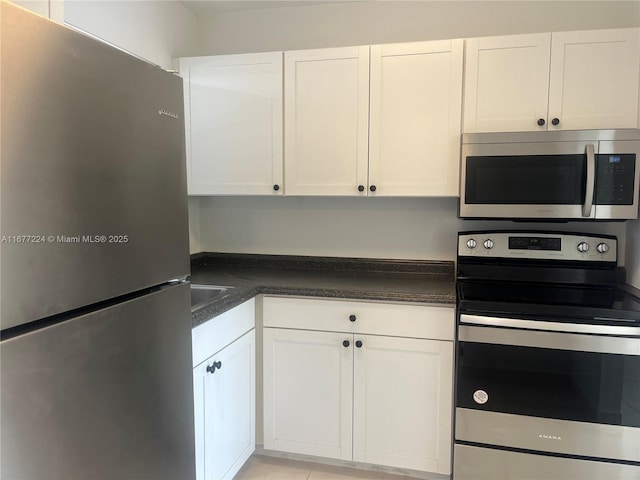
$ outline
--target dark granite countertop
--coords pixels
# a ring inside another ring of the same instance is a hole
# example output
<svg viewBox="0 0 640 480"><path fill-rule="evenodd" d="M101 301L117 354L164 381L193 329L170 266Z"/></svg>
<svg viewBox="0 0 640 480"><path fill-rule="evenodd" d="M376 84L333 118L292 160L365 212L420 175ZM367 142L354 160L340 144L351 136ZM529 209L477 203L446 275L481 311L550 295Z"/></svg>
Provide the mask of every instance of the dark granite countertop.
<svg viewBox="0 0 640 480"><path fill-rule="evenodd" d="M260 294L307 296L352 299L446 304L455 305L455 283L454 262L448 261L385 260L349 258L240 254L202 253L191 256L191 283L198 284L215 285L233 287L211 301L192 311L193 328L218 315Z"/></svg>

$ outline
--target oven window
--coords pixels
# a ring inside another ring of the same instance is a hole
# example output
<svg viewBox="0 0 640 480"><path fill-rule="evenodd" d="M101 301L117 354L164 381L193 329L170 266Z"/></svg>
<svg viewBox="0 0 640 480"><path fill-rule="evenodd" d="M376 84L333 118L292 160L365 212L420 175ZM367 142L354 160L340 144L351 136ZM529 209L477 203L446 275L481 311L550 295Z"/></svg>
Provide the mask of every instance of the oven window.
<svg viewBox="0 0 640 480"><path fill-rule="evenodd" d="M586 157L582 154L563 155L484 156L466 156L465 200L466 204L523 205L580 205L584 203L586 183Z"/></svg>
<svg viewBox="0 0 640 480"><path fill-rule="evenodd" d="M459 342L457 374L457 407L539 417L595 423L640 427L640 356L597 353L465 342Z"/></svg>

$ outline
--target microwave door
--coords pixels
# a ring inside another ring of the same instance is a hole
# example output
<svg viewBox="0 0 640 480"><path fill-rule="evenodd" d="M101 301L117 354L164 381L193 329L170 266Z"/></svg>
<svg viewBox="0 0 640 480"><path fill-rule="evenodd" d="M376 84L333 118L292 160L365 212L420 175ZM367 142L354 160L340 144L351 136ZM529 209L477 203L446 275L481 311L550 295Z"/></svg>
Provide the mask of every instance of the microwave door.
<svg viewBox="0 0 640 480"><path fill-rule="evenodd" d="M596 186L594 207L597 219L610 219L621 220L638 218L640 180L640 141L601 141L599 147L599 153L596 157Z"/></svg>
<svg viewBox="0 0 640 480"><path fill-rule="evenodd" d="M593 142L575 142L520 143L506 144L468 144L463 146L462 179L460 217L464 218L565 219L594 219L597 211L593 204L595 187L595 157L598 145Z"/></svg>

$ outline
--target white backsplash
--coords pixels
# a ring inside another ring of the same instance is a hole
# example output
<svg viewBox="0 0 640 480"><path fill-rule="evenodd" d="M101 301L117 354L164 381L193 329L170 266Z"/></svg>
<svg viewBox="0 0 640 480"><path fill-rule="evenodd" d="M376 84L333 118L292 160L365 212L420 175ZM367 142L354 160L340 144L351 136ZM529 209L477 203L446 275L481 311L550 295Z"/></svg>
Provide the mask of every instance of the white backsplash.
<svg viewBox="0 0 640 480"><path fill-rule="evenodd" d="M446 260L454 260L456 256L456 236L458 231L492 229L542 230L588 232L617 235L620 247L619 252L620 264L625 260L626 223L622 222L525 223L502 221L465 221L457 218L458 198L355 198L333 197L201 197L190 201L190 213L196 212L195 201L199 201L200 239L192 242L192 246L198 246L205 251L377 258L396 258ZM640 234L640 229L636 224L636 244Z"/></svg>

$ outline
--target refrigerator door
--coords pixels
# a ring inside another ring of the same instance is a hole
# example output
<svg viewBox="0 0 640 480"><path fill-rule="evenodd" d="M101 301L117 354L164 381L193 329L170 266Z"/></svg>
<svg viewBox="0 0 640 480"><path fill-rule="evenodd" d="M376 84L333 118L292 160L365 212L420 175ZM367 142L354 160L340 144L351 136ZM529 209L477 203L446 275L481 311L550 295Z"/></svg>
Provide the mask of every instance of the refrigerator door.
<svg viewBox="0 0 640 480"><path fill-rule="evenodd" d="M1 194L1 325L4 329L94 303L189 274L188 232L182 79L105 44L3 1L0 5L1 29Z"/></svg>
<svg viewBox="0 0 640 480"><path fill-rule="evenodd" d="M0 478L21 480L112 479L186 480L195 478L192 376L191 371L191 328L188 284L178 284L141 297L1 342L0 346L1 374L1 455Z"/></svg>

